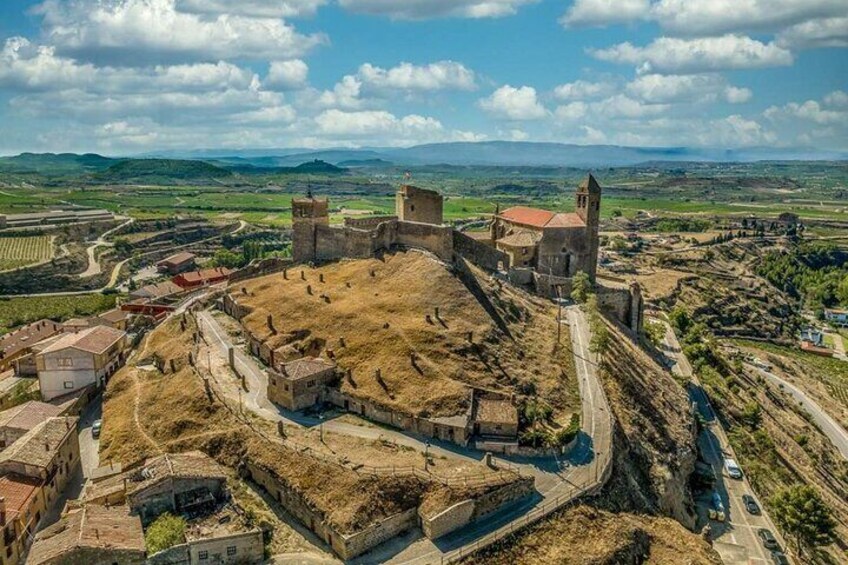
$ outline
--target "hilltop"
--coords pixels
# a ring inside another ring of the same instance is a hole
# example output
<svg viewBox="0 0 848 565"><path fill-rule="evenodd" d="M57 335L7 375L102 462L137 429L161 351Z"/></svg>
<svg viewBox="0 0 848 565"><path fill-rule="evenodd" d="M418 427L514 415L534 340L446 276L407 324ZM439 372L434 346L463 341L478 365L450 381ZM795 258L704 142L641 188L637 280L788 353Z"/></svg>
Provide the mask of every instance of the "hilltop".
<svg viewBox="0 0 848 565"><path fill-rule="evenodd" d="M200 161L190 161L163 159L147 159L143 160L127 160L118 162L105 170L91 175L91 180L97 182L137 182L155 184L159 182L168 182L172 180L183 181L203 181L208 182L214 179L232 176L232 172L208 163Z"/></svg>
<svg viewBox="0 0 848 565"><path fill-rule="evenodd" d="M278 352L283 359L332 354L341 371L351 370L353 379L344 379L340 388L349 395L421 417L455 416L464 412L469 403L469 385L523 398L536 397L553 407L555 420L564 425L579 405L572 354L566 346L555 349L557 333L556 309L551 303L494 280L474 267L450 267L425 254L412 251L386 255L381 259L344 261L302 271L290 271L286 280L281 273L247 281L231 289L241 305L253 310L242 322L249 333ZM570 343L567 326L562 326L562 343ZM273 319L274 333L267 325L269 315ZM380 369L382 384L374 375Z"/></svg>

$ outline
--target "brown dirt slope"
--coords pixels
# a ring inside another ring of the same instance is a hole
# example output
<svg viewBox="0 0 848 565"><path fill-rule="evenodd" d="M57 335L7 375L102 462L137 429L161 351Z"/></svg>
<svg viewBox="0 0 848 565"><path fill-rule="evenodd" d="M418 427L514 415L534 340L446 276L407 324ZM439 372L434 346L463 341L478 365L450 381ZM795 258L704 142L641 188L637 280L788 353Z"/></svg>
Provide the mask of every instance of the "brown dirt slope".
<svg viewBox="0 0 848 565"><path fill-rule="evenodd" d="M343 261L304 271L306 280L301 280L300 270L291 270L286 281L280 273L237 284L231 291L241 304L254 310L243 321L249 332L275 349L277 358L290 359L307 354L325 354L331 349L341 370L352 369L353 383L343 380L343 392L395 409L423 416L449 416L464 412L469 398L465 384L510 393L538 394L555 408L555 417L563 423L579 404L572 359L564 347L553 353L556 339L556 311L552 304L496 282L471 266L448 267L421 252L388 254L382 259ZM276 335L267 326L267 315L272 314ZM385 388L375 379L375 370L380 369ZM567 328L563 328L562 343L569 343ZM472 332L474 345L467 343L468 332ZM411 360L412 353L417 356L416 369Z"/></svg>
<svg viewBox="0 0 848 565"><path fill-rule="evenodd" d="M615 565L638 564L667 565L719 565L721 561L708 544L689 532L674 520L623 513L615 514L586 506L581 506L563 511L525 532L465 561L470 564L503 565L526 565L540 563L566 565Z"/></svg>
<svg viewBox="0 0 848 565"><path fill-rule="evenodd" d="M688 398L682 386L618 328L612 327L611 346L602 363L604 386L617 423L614 439L615 454L613 475L605 490L602 503L606 508L618 511L632 511L671 516L687 526L694 525L693 503L689 486L689 477L693 471L696 457L696 435Z"/></svg>

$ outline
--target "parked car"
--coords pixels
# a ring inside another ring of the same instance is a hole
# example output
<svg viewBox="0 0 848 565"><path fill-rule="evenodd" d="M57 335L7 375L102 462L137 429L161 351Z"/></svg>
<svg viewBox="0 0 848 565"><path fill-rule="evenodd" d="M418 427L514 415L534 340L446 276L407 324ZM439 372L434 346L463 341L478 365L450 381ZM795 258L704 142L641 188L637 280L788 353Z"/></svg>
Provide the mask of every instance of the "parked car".
<svg viewBox="0 0 848 565"><path fill-rule="evenodd" d="M743 502L747 511L753 515L760 515L760 509L755 499L750 495L746 494L742 496Z"/></svg>
<svg viewBox="0 0 848 565"><path fill-rule="evenodd" d="M712 503L708 513L710 519L715 520L720 522L724 522L726 518L725 511L721 498L718 492L713 492L712 499Z"/></svg>
<svg viewBox="0 0 848 565"><path fill-rule="evenodd" d="M780 551L773 551L771 554L771 558L775 565L790 565L790 562L784 553Z"/></svg>
<svg viewBox="0 0 848 565"><path fill-rule="evenodd" d="M92 437L96 439L99 438L101 432L102 426L102 420L96 420L93 424L91 429Z"/></svg>
<svg viewBox="0 0 848 565"><path fill-rule="evenodd" d="M734 459L730 458L725 458L724 462L724 466L729 476L734 479L741 480L743 476L742 471Z"/></svg>
<svg viewBox="0 0 848 565"><path fill-rule="evenodd" d="M773 535L771 531L765 528L760 528L757 532L758 537L760 538L762 542L764 547L768 549L775 549L780 548L776 539Z"/></svg>

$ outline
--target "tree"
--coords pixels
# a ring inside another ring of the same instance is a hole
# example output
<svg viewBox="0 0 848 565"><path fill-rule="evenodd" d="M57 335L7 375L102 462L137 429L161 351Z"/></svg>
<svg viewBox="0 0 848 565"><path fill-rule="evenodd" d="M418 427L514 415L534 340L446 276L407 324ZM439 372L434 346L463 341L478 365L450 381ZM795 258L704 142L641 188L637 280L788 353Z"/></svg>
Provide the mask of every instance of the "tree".
<svg viewBox="0 0 848 565"><path fill-rule="evenodd" d="M676 331L678 335L685 335L692 321L687 311L681 307L675 307L669 315L669 319L672 326Z"/></svg>
<svg viewBox="0 0 848 565"><path fill-rule="evenodd" d="M814 488L808 485L798 485L782 490L772 498L773 511L772 515L776 523L788 538L794 539L799 557L805 549L811 550L816 547L826 545L832 542L836 523L832 515L832 510L828 507Z"/></svg>
<svg viewBox="0 0 848 565"><path fill-rule="evenodd" d="M591 282L588 275L584 272L581 271L576 273L572 279L572 287L571 298L578 303L585 303L592 289Z"/></svg>
<svg viewBox="0 0 848 565"><path fill-rule="evenodd" d="M147 529L145 533L145 542L148 554L152 555L181 543L185 540L184 531L185 533L186 521L182 518L166 513L158 517Z"/></svg>
<svg viewBox="0 0 848 565"><path fill-rule="evenodd" d="M124 238L117 238L114 242L114 248L117 254L122 257L127 257L132 254L133 248L129 241Z"/></svg>

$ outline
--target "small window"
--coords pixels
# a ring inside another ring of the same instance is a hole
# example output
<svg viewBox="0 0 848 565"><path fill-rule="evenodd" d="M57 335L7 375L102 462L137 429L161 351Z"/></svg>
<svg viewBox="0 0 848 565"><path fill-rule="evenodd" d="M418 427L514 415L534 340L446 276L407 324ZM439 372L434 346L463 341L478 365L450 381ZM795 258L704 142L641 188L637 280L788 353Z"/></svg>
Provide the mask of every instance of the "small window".
<svg viewBox="0 0 848 565"><path fill-rule="evenodd" d="M284 384L284 389L285 391L289 391L289 386L288 384Z"/></svg>
<svg viewBox="0 0 848 565"><path fill-rule="evenodd" d="M73 367L73 358L60 358L58 361L58 366L61 367Z"/></svg>
<svg viewBox="0 0 848 565"><path fill-rule="evenodd" d="M315 385L315 381L313 380L307 382L307 387L310 388L314 387Z"/></svg>
<svg viewBox="0 0 848 565"><path fill-rule="evenodd" d="M204 550L198 552L198 559L201 560L207 560L208 558L208 551Z"/></svg>
<svg viewBox="0 0 848 565"><path fill-rule="evenodd" d="M276 379L272 378L271 381L271 385L275 387L277 386Z"/></svg>
<svg viewBox="0 0 848 565"><path fill-rule="evenodd" d="M64 387L64 389L73 389L74 387L74 382L72 381L64 381L63 385Z"/></svg>
<svg viewBox="0 0 848 565"><path fill-rule="evenodd" d="M236 555L237 551L237 547L235 546L228 546L227 549L227 556L232 556Z"/></svg>
<svg viewBox="0 0 848 565"><path fill-rule="evenodd" d="M415 211L415 207L414 204L410 206L410 211L414 212Z"/></svg>

